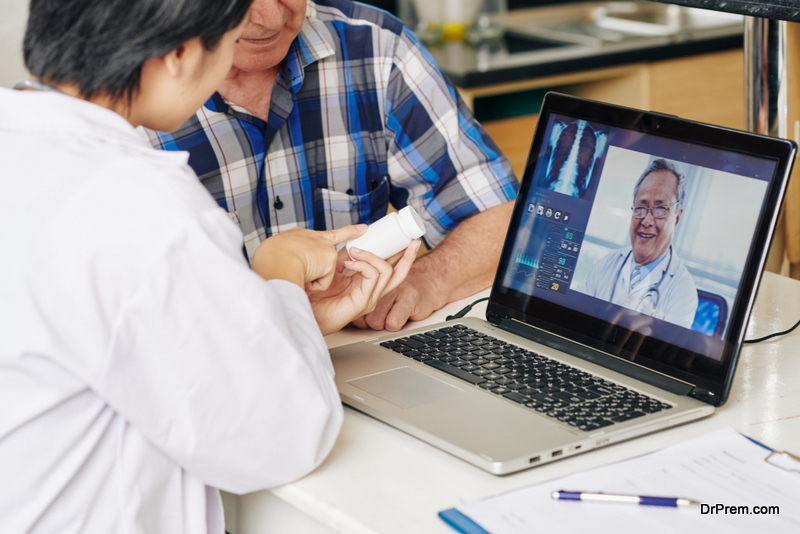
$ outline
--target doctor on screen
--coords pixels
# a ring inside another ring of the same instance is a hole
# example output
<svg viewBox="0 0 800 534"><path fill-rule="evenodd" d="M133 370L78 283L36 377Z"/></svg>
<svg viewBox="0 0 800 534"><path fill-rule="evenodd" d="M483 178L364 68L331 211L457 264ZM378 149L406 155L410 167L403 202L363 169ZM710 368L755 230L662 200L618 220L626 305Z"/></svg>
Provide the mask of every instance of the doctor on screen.
<svg viewBox="0 0 800 534"><path fill-rule="evenodd" d="M685 178L671 162L659 158L652 162L638 180L634 188L630 234L630 246L614 251L596 263L588 274L582 291L590 295L687 328L691 328L698 303L697 291L693 279L678 257L672 245L673 238L682 214L686 186Z"/></svg>

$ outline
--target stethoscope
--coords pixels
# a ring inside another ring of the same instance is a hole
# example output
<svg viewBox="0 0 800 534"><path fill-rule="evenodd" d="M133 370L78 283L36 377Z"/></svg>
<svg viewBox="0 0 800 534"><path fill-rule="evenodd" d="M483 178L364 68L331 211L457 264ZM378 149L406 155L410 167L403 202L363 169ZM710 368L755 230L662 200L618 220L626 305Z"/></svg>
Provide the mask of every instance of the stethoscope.
<svg viewBox="0 0 800 534"><path fill-rule="evenodd" d="M669 247L669 259L666 267L662 272L661 276L657 283L651 285L647 290L644 296L640 299L639 304L643 303L648 296L650 297L653 305L653 310L657 309L658 302L660 297L660 287L670 267L673 256L672 244ZM613 298L615 294L616 286L628 261L632 254L632 249L626 256L619 269L612 288L612 292L609 301L613 303Z"/></svg>

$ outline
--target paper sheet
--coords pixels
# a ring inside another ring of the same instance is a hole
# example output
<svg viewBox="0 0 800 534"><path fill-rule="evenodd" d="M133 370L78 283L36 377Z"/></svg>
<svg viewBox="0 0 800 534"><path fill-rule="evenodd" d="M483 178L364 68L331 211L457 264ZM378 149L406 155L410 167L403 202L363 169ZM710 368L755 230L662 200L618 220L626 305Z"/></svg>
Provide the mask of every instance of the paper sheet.
<svg viewBox="0 0 800 534"><path fill-rule="evenodd" d="M581 532L625 534L687 533L695 532L728 534L742 532L800 533L800 473L785 471L764 461L770 452L730 428L725 428L654 453L484 499L461 504L457 509L492 534L525 534L539 532ZM706 505L676 508L552 500L551 493L558 490L599 492L688 498L699 501ZM725 511L718 506L737 507Z"/></svg>

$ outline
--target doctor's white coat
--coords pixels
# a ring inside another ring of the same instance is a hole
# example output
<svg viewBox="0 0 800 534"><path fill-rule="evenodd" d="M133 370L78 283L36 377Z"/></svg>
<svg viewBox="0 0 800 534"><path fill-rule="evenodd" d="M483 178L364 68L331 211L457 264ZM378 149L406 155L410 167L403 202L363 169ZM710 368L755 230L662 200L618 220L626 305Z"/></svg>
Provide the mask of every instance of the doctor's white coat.
<svg viewBox="0 0 800 534"><path fill-rule="evenodd" d="M633 290L629 292L632 254L629 246L612 252L595 264L578 290L590 295L690 329L696 313L698 302L697 290L692 277L673 249L671 263L669 253ZM657 287L658 297L654 310L647 309L646 300L652 300L653 288Z"/></svg>

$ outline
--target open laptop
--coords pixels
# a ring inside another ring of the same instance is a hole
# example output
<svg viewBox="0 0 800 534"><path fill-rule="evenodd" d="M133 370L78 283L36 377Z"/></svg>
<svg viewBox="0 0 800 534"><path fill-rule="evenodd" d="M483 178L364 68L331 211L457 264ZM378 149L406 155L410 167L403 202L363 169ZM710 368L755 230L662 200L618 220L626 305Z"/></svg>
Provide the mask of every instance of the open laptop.
<svg viewBox="0 0 800 534"><path fill-rule="evenodd" d="M494 474L506 474L705 417L726 401L796 150L794 142L697 123L674 117L549 93L543 105L484 319L463 318L331 349L338 388L343 402Z"/></svg>

